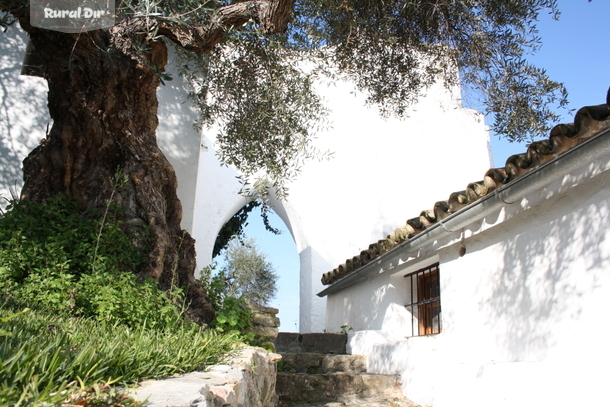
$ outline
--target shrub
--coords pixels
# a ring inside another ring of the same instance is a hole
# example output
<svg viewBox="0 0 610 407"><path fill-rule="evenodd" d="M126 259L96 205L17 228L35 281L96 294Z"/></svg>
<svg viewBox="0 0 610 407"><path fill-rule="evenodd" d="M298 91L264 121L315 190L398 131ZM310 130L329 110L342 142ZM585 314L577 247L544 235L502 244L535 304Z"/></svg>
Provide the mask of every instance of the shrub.
<svg viewBox="0 0 610 407"><path fill-rule="evenodd" d="M252 345L258 345L260 341L253 333L248 331L248 328L252 326L251 319L252 313L246 306L246 300L242 297L237 297L228 295L227 284L227 278L224 271L213 273L213 266L208 266L202 272L199 281L206 289L211 302L216 312L216 318L212 321L211 326L219 332L224 332L239 335L243 341Z"/></svg>
<svg viewBox="0 0 610 407"><path fill-rule="evenodd" d="M104 216L86 216L78 212L75 202L66 196L59 195L49 199L47 203L11 201L7 211L0 216L0 292L19 299L32 308L76 316L89 317L108 324L122 323L133 327L143 325L151 327L161 327L181 323L180 310L176 307L182 297L179 288L168 294L160 291L153 280L138 281L135 272L144 264L148 250L144 247L137 247L132 244L132 237L136 234L148 234L148 229L128 227L121 220L121 209L109 202Z"/></svg>

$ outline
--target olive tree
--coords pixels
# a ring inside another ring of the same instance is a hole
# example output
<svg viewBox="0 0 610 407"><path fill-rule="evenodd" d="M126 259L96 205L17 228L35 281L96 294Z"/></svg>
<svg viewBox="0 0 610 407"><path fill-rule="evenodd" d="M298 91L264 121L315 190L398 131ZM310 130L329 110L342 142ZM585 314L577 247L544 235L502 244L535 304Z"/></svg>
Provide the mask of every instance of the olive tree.
<svg viewBox="0 0 610 407"><path fill-rule="evenodd" d="M152 236L147 263L136 273L156 279L162 288L176 283L188 289L189 318L205 323L215 316L204 289L194 281L195 255L193 239L181 229L181 205L176 195L176 174L156 144L157 90L164 77L170 43L181 54L181 73L196 82L192 96L201 113L198 125L220 122L220 155L224 162L236 166L248 180L252 174L265 174L249 187L262 192L272 185L282 194L285 181L294 177L305 159L314 155L310 141L325 110L312 85L319 72L351 79L385 115L403 115L432 82L461 83L482 95L487 111L495 116L494 130L515 141L541 132L553 117L553 105L564 103L565 89L548 78L544 71L527 63L522 57L539 46L534 25L539 12L559 13L553 0L119 0L114 27L76 33L64 33L31 26L29 0L0 0L3 27L17 21L27 33L49 88L48 105L53 125L44 141L24 160L24 186L21 199L42 202L60 193L73 197L82 213L102 213L110 196L124 208L121 217L132 228L150 229ZM115 192L112 181L118 169L128 178L122 189Z"/></svg>
<svg viewBox="0 0 610 407"><path fill-rule="evenodd" d="M277 290L276 282L277 276L271 263L267 260L265 255L257 247L253 238L234 238L229 243L224 252L225 265L220 270L224 273L226 285L226 295L230 297L243 298L248 304L260 306L264 306L268 305L269 301L275 297Z"/></svg>

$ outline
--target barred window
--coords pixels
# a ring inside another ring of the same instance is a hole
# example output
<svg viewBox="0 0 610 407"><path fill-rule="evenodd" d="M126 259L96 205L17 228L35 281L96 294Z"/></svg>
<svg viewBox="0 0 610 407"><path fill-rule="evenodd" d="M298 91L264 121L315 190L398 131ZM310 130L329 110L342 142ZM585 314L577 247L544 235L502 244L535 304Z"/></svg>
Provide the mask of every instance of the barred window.
<svg viewBox="0 0 610 407"><path fill-rule="evenodd" d="M441 314L440 293L439 270L439 265L438 263L403 276L407 279L407 284L410 297L410 303L405 306L412 316L412 336L421 336L441 333Z"/></svg>

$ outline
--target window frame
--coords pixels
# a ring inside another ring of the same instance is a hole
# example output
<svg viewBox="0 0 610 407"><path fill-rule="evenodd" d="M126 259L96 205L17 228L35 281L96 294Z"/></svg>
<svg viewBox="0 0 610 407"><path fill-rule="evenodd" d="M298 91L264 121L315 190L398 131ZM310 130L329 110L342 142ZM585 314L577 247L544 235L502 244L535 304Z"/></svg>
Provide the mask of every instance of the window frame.
<svg viewBox="0 0 610 407"><path fill-rule="evenodd" d="M440 285L440 275L439 262L402 276L407 279L410 293L410 303L406 304L405 308L411 313L412 319L411 325L412 333L411 337L436 335L442 333L442 315Z"/></svg>

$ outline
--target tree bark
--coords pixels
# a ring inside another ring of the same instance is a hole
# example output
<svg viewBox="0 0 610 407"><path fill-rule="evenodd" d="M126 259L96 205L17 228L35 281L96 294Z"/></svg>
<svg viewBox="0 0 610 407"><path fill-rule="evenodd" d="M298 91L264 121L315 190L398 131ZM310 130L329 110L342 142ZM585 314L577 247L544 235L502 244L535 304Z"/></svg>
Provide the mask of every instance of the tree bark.
<svg viewBox="0 0 610 407"><path fill-rule="evenodd" d="M0 10L12 12L19 18L21 25L29 34L33 48L42 61L44 74L49 86L48 105L53 124L49 133L24 161L24 186L21 199L42 202L59 193L73 197L82 213L103 213L110 198L124 208L123 221L133 227L145 230L147 225L153 235L147 263L138 273L142 277L153 277L164 290L175 284L186 289L189 306L187 317L199 323L209 323L215 315L205 289L194 280L195 260L194 239L181 228L182 208L176 193L177 183L175 172L156 144L156 130L158 123L156 90L160 83L160 74L167 62L167 47L161 39L152 40L144 34L152 27L144 27L141 19L124 20L110 29L71 34L45 30L29 25L29 12L17 13L9 1L0 0ZM199 53L209 52L223 37L227 27L240 25L254 18L267 32L279 32L285 29L294 0L258 0L238 3L219 9L208 26L202 27L156 23L158 32L188 50ZM113 181L119 171L127 176L127 184L117 189Z"/></svg>
<svg viewBox="0 0 610 407"><path fill-rule="evenodd" d="M181 229L181 204L176 194L177 182L175 172L156 144L156 130L158 123L156 90L160 83L159 74L167 62L167 49L162 41L151 42L146 53L137 52L139 38L119 26L107 31L86 32L79 35L33 29L29 30L33 48L43 62L43 70L49 86L48 103L53 125L48 135L24 161L24 186L21 199L41 202L61 192L75 199L81 212L103 214L110 198L124 209L122 220L127 224L142 231L142 236L152 234L147 263L137 274L156 279L164 290L176 285L187 289L187 299L191 303L186 316L200 323L208 323L215 315L205 291L194 280L195 258L194 241L189 234ZM121 188L116 188L115 178L119 172L125 174L127 181Z"/></svg>

